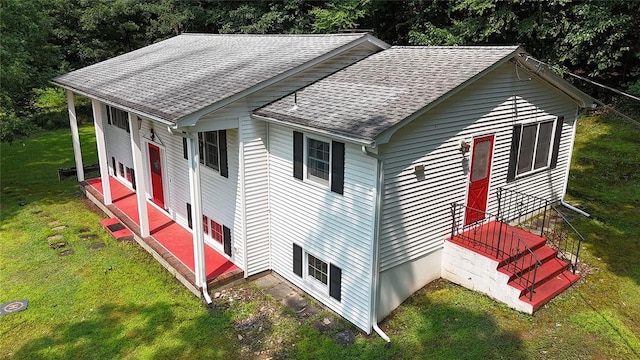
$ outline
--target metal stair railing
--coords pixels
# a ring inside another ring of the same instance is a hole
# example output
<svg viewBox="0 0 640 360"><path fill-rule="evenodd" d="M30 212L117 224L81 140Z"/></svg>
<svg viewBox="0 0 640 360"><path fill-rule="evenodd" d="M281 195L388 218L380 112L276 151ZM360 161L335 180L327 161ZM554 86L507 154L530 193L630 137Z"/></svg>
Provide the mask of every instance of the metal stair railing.
<svg viewBox="0 0 640 360"><path fill-rule="evenodd" d="M557 257L566 261L571 265L572 273L576 272L581 244L585 239L558 208L549 200L510 189L498 188L496 193L498 202L498 216L513 225L533 233L538 233L547 240L558 252ZM574 231L575 236L569 236L569 229Z"/></svg>
<svg viewBox="0 0 640 360"><path fill-rule="evenodd" d="M497 216L484 211L459 204L452 203L452 214L451 239L469 243L494 255L503 265L508 270L516 277L516 282L528 291L529 300L531 300L534 294L537 271L542 264L538 258L522 238L517 233L515 229ZM469 224L464 224L464 214L469 214L470 211L480 213L484 215L481 219ZM480 231L483 226L485 231ZM496 225L492 226L493 221Z"/></svg>

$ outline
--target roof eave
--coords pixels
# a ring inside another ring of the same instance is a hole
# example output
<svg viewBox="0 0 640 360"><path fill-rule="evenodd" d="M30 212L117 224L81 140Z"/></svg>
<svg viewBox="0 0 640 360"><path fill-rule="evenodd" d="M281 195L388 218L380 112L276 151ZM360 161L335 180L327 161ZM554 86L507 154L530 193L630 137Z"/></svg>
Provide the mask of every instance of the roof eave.
<svg viewBox="0 0 640 360"><path fill-rule="evenodd" d="M523 66L534 75L539 77L546 81L548 84L562 92L573 99L581 108L592 108L596 102L595 98L583 92L562 78L550 71L546 70L538 65L539 61L524 52L520 52L519 56L515 57L515 61ZM533 64L530 60L531 59L535 60L538 64Z"/></svg>
<svg viewBox="0 0 640 360"><path fill-rule="evenodd" d="M155 115L152 115L134 108L117 103L87 92L59 82L54 78L50 82L55 85L63 88L77 94L93 99L97 100L107 105L119 108L128 112L131 112L142 117L158 122L165 125L172 126L176 124L172 121L161 118Z"/></svg>
<svg viewBox="0 0 640 360"><path fill-rule="evenodd" d="M378 144L383 144L388 143L395 132L422 115L462 90L493 70L502 65L517 55L517 54L523 50L519 47L492 65L483 70L477 74L423 107L391 127L386 129L376 136L374 141Z"/></svg>
<svg viewBox="0 0 640 360"><path fill-rule="evenodd" d="M195 125L198 120L203 116L239 100L251 94L283 80L333 57L345 51L360 45L364 43L368 42L378 47L382 50L389 48L390 45L368 34L362 34L364 35L327 53L313 59L305 63L255 85L227 98L216 102L183 117L179 118L173 126L176 129Z"/></svg>
<svg viewBox="0 0 640 360"><path fill-rule="evenodd" d="M306 132L328 137L341 141L371 148L375 148L376 144L375 140L371 139L356 138L325 130L286 121L275 118L262 115L252 114L251 117L255 119L300 130Z"/></svg>

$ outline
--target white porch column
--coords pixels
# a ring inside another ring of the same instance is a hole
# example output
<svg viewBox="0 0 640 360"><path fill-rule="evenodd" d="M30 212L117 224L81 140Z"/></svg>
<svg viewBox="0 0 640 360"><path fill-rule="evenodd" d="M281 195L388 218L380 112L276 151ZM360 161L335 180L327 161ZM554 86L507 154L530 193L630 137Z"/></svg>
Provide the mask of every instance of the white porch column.
<svg viewBox="0 0 640 360"><path fill-rule="evenodd" d="M105 140L103 126L103 118L102 105L98 100L92 99L92 106L97 147L100 170L104 204L108 205L112 204L112 199L110 187L108 168L108 164Z"/></svg>
<svg viewBox="0 0 640 360"><path fill-rule="evenodd" d="M128 114L133 161L135 177L137 202L138 206L138 211L140 223L140 233L141 237L148 237L150 233L148 214L146 196L146 188L143 179L144 170L142 160L142 153L138 122L138 117L130 111Z"/></svg>
<svg viewBox="0 0 640 360"><path fill-rule="evenodd" d="M197 135L190 134L193 136L187 138L188 144L189 173L190 189L191 213L192 221L194 257L194 270L196 285L201 287L206 281L206 276L204 256L204 244L203 223L201 194L200 171L200 156Z"/></svg>
<svg viewBox="0 0 640 360"><path fill-rule="evenodd" d="M77 119L73 94L70 90L66 90L66 93L68 109L69 118L72 135L75 162L77 171L77 178L79 182L83 181L85 180L82 157L79 135Z"/></svg>

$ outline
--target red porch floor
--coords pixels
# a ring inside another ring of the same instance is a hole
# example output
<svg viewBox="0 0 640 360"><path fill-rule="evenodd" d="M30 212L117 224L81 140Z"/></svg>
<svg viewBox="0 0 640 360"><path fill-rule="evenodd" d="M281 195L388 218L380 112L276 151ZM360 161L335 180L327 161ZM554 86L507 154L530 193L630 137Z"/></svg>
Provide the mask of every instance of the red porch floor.
<svg viewBox="0 0 640 360"><path fill-rule="evenodd" d="M147 203L150 232L151 236L191 271L192 275L194 271L193 239L192 233L173 221L166 213ZM113 205L127 216L139 227L139 218L137 201L135 193L116 180L110 177L110 182ZM205 243L205 264L207 281L232 273L237 273L241 271L237 266L209 246ZM103 195L102 183L99 178L87 180L86 183Z"/></svg>

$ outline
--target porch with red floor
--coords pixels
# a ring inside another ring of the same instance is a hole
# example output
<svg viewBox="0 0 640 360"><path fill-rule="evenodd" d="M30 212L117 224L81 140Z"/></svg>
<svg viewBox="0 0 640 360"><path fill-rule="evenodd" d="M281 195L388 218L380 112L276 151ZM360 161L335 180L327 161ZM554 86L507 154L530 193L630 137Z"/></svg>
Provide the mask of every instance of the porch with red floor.
<svg viewBox="0 0 640 360"><path fill-rule="evenodd" d="M165 212L148 203L147 207L150 232L150 236L142 240L150 247L174 269L195 287L193 240L192 233L175 222ZM117 180L109 176L113 204L107 207L119 220L140 238L139 219L138 207L136 194ZM227 282L243 276L242 270L205 243L204 250L206 279L208 284L213 286ZM85 181L81 186L104 205L102 181L98 178Z"/></svg>

